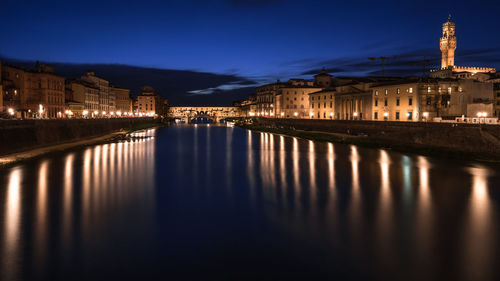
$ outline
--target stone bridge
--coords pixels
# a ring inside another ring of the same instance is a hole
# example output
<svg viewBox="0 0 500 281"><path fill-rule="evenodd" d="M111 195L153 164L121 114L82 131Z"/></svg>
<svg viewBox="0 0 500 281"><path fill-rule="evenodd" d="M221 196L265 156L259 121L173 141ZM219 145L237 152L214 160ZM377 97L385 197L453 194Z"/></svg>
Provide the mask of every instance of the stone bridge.
<svg viewBox="0 0 500 281"><path fill-rule="evenodd" d="M212 119L214 122L218 122L222 119L240 117L242 116L241 111L238 107L230 106L216 106L212 107L202 106L198 107L188 106L173 106L169 107L168 116L173 118L185 120L186 123L190 123L193 119L201 117Z"/></svg>

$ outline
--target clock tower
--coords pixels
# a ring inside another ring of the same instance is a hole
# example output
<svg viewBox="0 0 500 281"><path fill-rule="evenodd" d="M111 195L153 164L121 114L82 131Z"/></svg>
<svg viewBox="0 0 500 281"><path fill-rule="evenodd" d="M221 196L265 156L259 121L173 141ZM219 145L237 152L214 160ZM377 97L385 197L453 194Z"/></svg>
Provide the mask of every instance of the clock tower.
<svg viewBox="0 0 500 281"><path fill-rule="evenodd" d="M454 55L455 53L457 40L455 34L455 23L451 22L451 14L448 18L448 21L443 24L442 32L442 36L440 39L440 49L442 53L442 61L441 68L448 68L454 66Z"/></svg>

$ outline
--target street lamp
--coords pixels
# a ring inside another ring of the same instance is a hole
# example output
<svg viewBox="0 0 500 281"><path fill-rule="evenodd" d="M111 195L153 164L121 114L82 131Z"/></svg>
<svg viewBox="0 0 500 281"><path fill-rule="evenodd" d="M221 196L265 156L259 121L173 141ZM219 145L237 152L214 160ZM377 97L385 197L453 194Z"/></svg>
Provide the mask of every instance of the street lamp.
<svg viewBox="0 0 500 281"><path fill-rule="evenodd" d="M356 112L353 113L354 119L357 119L358 115L358 113Z"/></svg>
<svg viewBox="0 0 500 281"><path fill-rule="evenodd" d="M384 115L384 120L387 120L388 118L389 113L388 112L384 112L383 117Z"/></svg>
<svg viewBox="0 0 500 281"><path fill-rule="evenodd" d="M294 116L297 117L298 116L298 112L294 112Z"/></svg>
<svg viewBox="0 0 500 281"><path fill-rule="evenodd" d="M43 104L39 104L39 110L40 118L42 118L42 115L44 111L44 109L42 105Z"/></svg>
<svg viewBox="0 0 500 281"><path fill-rule="evenodd" d="M8 111L9 115L13 116L15 112L13 108L8 108Z"/></svg>

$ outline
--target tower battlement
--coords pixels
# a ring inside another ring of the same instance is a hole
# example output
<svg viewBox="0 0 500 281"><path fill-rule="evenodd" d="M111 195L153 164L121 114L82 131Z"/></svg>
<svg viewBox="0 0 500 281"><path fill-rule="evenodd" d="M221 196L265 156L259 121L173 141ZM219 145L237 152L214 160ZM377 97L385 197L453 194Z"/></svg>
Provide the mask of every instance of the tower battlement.
<svg viewBox="0 0 500 281"><path fill-rule="evenodd" d="M441 65L443 69L454 65L454 58L455 52L457 45L457 39L455 35L455 23L450 21L451 17L449 17L447 22L444 23L442 29L442 36L440 39L440 49L442 53L442 61Z"/></svg>

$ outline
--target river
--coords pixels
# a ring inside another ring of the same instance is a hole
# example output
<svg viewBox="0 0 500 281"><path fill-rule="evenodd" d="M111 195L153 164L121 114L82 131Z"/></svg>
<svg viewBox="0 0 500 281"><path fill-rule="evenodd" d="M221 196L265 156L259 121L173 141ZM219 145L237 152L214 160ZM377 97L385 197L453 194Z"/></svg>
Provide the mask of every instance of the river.
<svg viewBox="0 0 500 281"><path fill-rule="evenodd" d="M469 162L454 161L332 143L324 143L215 125L180 125L134 133L139 139L86 147L82 149L52 154L0 170L0 280L268 280L364 279L369 280L500 280L500 179L498 167Z"/></svg>

